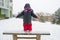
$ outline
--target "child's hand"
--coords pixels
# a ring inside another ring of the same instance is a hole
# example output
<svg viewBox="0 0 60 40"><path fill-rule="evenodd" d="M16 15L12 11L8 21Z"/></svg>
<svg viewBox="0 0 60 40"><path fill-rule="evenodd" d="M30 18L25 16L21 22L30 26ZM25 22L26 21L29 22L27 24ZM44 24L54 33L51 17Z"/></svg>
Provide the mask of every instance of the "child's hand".
<svg viewBox="0 0 60 40"><path fill-rule="evenodd" d="M37 17L37 21L41 20L40 19L40 17Z"/></svg>
<svg viewBox="0 0 60 40"><path fill-rule="evenodd" d="M40 17L36 18L39 19L40 19Z"/></svg>

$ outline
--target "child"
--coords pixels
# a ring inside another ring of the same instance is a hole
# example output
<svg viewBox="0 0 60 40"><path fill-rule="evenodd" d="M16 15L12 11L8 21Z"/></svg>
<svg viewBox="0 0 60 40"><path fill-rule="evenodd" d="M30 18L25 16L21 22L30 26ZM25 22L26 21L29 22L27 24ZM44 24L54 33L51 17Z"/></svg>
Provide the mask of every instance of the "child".
<svg viewBox="0 0 60 40"><path fill-rule="evenodd" d="M23 23L24 31L27 31L28 29L29 32L33 30L32 29L31 17L32 16L36 18L38 18L34 13L32 9L31 8L29 3L27 3L26 5L25 3L24 10L19 14L18 14L16 18L18 18L22 16L23 16Z"/></svg>

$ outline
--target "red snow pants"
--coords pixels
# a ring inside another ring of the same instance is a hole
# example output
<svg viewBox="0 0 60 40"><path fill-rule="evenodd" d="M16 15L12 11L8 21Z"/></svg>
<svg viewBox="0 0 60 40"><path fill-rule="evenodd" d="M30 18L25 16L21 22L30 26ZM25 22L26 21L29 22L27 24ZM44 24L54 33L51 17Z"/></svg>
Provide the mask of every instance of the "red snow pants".
<svg viewBox="0 0 60 40"><path fill-rule="evenodd" d="M26 24L27 23L23 23L23 25L24 31L28 31L26 30L32 31L32 23Z"/></svg>

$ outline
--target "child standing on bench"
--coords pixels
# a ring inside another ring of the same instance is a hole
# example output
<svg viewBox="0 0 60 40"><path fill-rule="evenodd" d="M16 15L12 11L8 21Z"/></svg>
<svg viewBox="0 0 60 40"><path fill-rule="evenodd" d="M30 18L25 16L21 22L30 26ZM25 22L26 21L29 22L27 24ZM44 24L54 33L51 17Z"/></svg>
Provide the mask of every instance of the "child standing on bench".
<svg viewBox="0 0 60 40"><path fill-rule="evenodd" d="M18 14L16 18L18 18L22 16L23 16L23 26L25 33L28 29L29 32L33 30L32 29L31 17L32 15L34 18L38 18L38 19L40 18L36 16L31 8L29 3L27 3L26 5L25 3L24 10L19 14Z"/></svg>

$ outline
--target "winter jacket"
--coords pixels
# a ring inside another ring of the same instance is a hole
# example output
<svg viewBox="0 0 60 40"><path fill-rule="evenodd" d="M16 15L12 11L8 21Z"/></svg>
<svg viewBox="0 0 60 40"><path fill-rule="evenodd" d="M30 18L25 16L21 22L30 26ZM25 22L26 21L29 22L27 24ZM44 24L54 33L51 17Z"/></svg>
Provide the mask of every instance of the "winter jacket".
<svg viewBox="0 0 60 40"><path fill-rule="evenodd" d="M19 14L18 14L16 18L18 18L22 16L23 16L23 23L27 23L25 24L31 23L31 17L32 15L35 19L36 18L38 17L34 14L33 10L28 10L26 13L24 10Z"/></svg>

